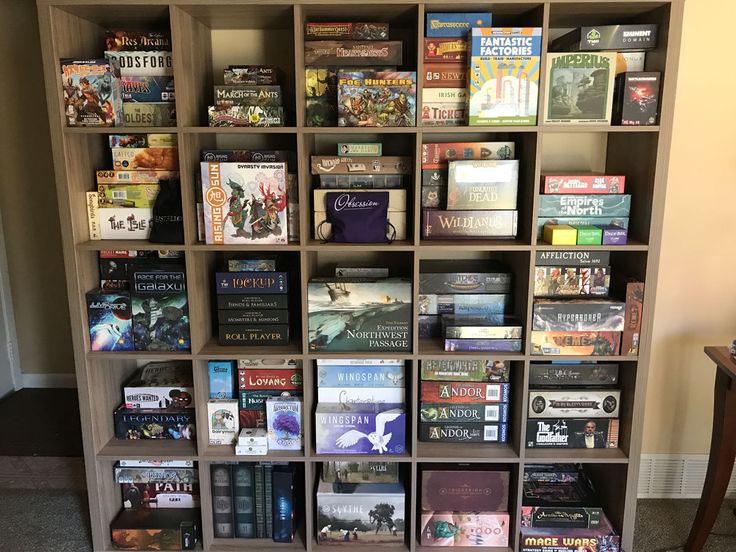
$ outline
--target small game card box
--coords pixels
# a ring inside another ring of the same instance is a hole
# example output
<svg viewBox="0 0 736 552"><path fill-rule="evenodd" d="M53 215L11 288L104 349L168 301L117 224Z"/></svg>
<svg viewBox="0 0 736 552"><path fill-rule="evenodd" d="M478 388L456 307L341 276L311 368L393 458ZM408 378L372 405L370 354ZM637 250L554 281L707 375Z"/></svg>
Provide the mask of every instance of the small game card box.
<svg viewBox="0 0 736 552"><path fill-rule="evenodd" d="M209 445L232 445L235 441L237 437L238 425L238 400L210 400L207 405L209 432Z"/></svg>

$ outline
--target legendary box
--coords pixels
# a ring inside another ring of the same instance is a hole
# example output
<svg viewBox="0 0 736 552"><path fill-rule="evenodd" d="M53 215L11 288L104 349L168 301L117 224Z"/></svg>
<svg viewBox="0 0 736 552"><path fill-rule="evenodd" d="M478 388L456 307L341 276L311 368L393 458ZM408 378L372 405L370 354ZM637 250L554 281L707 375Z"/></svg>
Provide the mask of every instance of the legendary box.
<svg viewBox="0 0 736 552"><path fill-rule="evenodd" d="M619 354L621 339L621 332L599 331L531 331L532 355L572 355L595 356L614 356Z"/></svg>
<svg viewBox="0 0 736 552"><path fill-rule="evenodd" d="M462 512L485 511L508 511L509 486L510 474L506 471L474 470L440 470L426 469L421 471L421 510L426 511L451 511Z"/></svg>
<svg viewBox="0 0 736 552"><path fill-rule="evenodd" d="M454 161L449 163L447 195L447 210L516 209L517 203L519 160L483 160L481 161Z"/></svg>
<svg viewBox="0 0 736 552"><path fill-rule="evenodd" d="M533 330L544 331L606 331L619 332L624 330L624 323L625 303L611 299L571 299L565 300L543 299L535 299L533 307Z"/></svg>
<svg viewBox="0 0 736 552"><path fill-rule="evenodd" d="M509 514L505 512L435 512L423 511L421 515L421 546L438 547L458 546L465 547L481 546L488 547L508 547L509 535Z"/></svg>
<svg viewBox="0 0 736 552"><path fill-rule="evenodd" d="M191 440L195 439L195 422L194 409L186 408L152 409L127 409L123 403L114 413L115 436L119 439L177 439Z"/></svg>
<svg viewBox="0 0 736 552"><path fill-rule="evenodd" d="M421 360L421 380L454 381L469 381L503 383L507 383L509 379L509 366L502 360L477 360L454 359L450 360Z"/></svg>
<svg viewBox="0 0 736 552"><path fill-rule="evenodd" d="M445 422L449 423L466 422L489 422L508 423L508 403L490 404L473 404L469 403L461 404L449 404L427 403L423 402L420 406L420 421L439 423Z"/></svg>
<svg viewBox="0 0 736 552"><path fill-rule="evenodd" d="M430 143L422 144L422 169L442 169L447 167L450 161L471 160L505 160L514 159L515 153L515 142L453 142L451 143Z"/></svg>
<svg viewBox="0 0 736 552"><path fill-rule="evenodd" d="M424 402L447 403L507 403L509 399L510 384L506 383L455 382L422 381L420 401Z"/></svg>
<svg viewBox="0 0 736 552"><path fill-rule="evenodd" d="M619 390L609 389L598 390L587 388L588 389L542 390L529 390L529 409L528 414L529 418L558 418L569 417L616 418L619 414L620 397L621 393Z"/></svg>
<svg viewBox="0 0 736 552"><path fill-rule="evenodd" d="M538 217L628 217L630 212L631 194L604 195L596 194L582 194L578 195L540 195Z"/></svg>
<svg viewBox="0 0 736 552"><path fill-rule="evenodd" d="M321 40L319 41L305 41L304 46L304 64L312 66L327 66L334 65L344 67L381 66L397 66L402 64L402 41L360 41L356 40L344 41L331 41Z"/></svg>
<svg viewBox="0 0 736 552"><path fill-rule="evenodd" d="M593 386L614 385L619 382L619 366L615 364L599 363L566 364L552 363L530 363L529 386Z"/></svg>
<svg viewBox="0 0 736 552"><path fill-rule="evenodd" d="M403 454L407 452L406 435L407 420L403 405L395 404L374 405L362 404L352 405L348 411L343 404L318 404L315 413L315 438L317 454Z"/></svg>
<svg viewBox="0 0 736 552"><path fill-rule="evenodd" d="M515 238L517 233L518 211L512 210L482 211L484 210L462 211L440 210L423 210L422 237L426 239L467 238Z"/></svg>

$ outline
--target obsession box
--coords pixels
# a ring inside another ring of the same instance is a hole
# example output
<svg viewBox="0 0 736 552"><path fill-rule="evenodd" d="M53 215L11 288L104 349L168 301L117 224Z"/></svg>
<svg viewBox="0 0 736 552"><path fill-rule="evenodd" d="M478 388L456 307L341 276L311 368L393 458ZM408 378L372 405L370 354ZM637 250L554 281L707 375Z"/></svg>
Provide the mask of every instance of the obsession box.
<svg viewBox="0 0 736 552"><path fill-rule="evenodd" d="M567 389L563 390L529 390L529 409L528 414L529 418L589 417L594 418L614 418L619 416L620 391L609 389L600 390L586 389Z"/></svg>
<svg viewBox="0 0 736 552"><path fill-rule="evenodd" d="M422 381L421 386L421 402L450 403L481 403L508 403L510 383L446 382Z"/></svg>
<svg viewBox="0 0 736 552"><path fill-rule="evenodd" d="M504 383L509 382L509 366L502 360L474 360L455 359L451 360L421 360L421 380L456 381L470 381Z"/></svg>
<svg viewBox="0 0 736 552"><path fill-rule="evenodd" d="M343 404L317 404L315 415L315 428L316 454L406 454L406 418L404 406L400 404L385 404L381 405L359 404L351 405L348 411Z"/></svg>
<svg viewBox="0 0 736 552"><path fill-rule="evenodd" d="M453 546L470 547L476 546L493 547L508 547L509 535L509 514L505 512L425 512L421 513L421 545L433 547L449 547ZM457 530L448 533L447 527L451 527Z"/></svg>
<svg viewBox="0 0 736 552"><path fill-rule="evenodd" d="M472 470L431 470L422 470L421 477L421 510L428 511L476 512L487 511L508 511L509 482L510 474L506 471Z"/></svg>

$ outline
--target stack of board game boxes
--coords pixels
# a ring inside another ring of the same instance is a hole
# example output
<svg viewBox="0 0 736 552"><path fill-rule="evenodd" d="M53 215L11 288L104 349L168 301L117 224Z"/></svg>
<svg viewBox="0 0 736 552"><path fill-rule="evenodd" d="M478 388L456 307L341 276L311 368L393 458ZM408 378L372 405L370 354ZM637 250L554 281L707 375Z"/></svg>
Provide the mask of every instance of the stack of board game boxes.
<svg viewBox="0 0 736 552"><path fill-rule="evenodd" d="M276 259L254 259L236 260L230 259L227 265L228 272L215 272L216 285L219 345L264 346L283 346L289 344L289 320L288 273L276 271Z"/></svg>
<svg viewBox="0 0 736 552"><path fill-rule="evenodd" d="M108 141L112 157L112 170L97 170L95 190L86 193L86 202L90 240L118 239L123 240L146 240L157 237L152 232L156 214L154 210L160 191L165 190L160 202L168 202L170 211L166 213L166 220L158 220L162 226L174 224L172 239L165 239L171 243L183 243L177 139L175 134L145 134L140 135L108 135ZM179 217L170 218L175 211Z"/></svg>
<svg viewBox="0 0 736 552"><path fill-rule="evenodd" d="M113 467L115 481L120 484L123 503L123 508L111 523L111 538L114 548L171 550L171 542L180 550L192 550L201 539L199 485L198 471L192 460L119 460Z"/></svg>
<svg viewBox="0 0 736 552"><path fill-rule="evenodd" d="M369 22L308 22L305 27L304 60L306 67L305 79L306 107L306 126L381 127L416 126L416 72L397 70L402 64L402 41L389 39L389 23Z"/></svg>
<svg viewBox="0 0 736 552"><path fill-rule="evenodd" d="M100 287L86 293L90 351L188 351L190 347L189 319L185 267L182 252L168 251L99 251Z"/></svg>
<svg viewBox="0 0 736 552"><path fill-rule="evenodd" d="M547 58L547 82L544 106L544 123L611 124L613 115L613 123L617 125L656 125L657 121L661 73L654 71L644 71L646 50L656 48L658 28L656 24L624 24L580 27L552 41Z"/></svg>
<svg viewBox="0 0 736 552"><path fill-rule="evenodd" d="M208 106L208 124L212 127L284 127L284 101L276 67L257 65L231 65L223 71L223 85L214 85L214 94L215 106Z"/></svg>
<svg viewBox="0 0 736 552"><path fill-rule="evenodd" d="M504 314L511 310L512 275L507 267L498 262L478 261L464 261L460 270L456 263L445 261L423 261L420 267L419 298L419 319L420 337L440 337L444 339L443 345L444 351L481 352L485 351L506 352L520 352L522 347L522 326L520 322Z"/></svg>
<svg viewBox="0 0 736 552"><path fill-rule="evenodd" d="M314 429L317 454L349 454L362 455L407 454L406 428L407 424L405 402L405 372L404 361L397 359L344 359L334 360L318 359L317 364L317 401Z"/></svg>
<svg viewBox="0 0 736 552"><path fill-rule="evenodd" d="M293 543L297 520L296 490L299 484L299 476L296 466L290 463L250 462L239 462L227 464L215 463L210 465L213 523L214 538L268 538L279 543Z"/></svg>
<svg viewBox="0 0 736 552"><path fill-rule="evenodd" d="M610 251L537 251L535 271L533 315L533 323L531 335L532 355L593 355L598 356L637 355L640 335L644 282L619 276L614 279L614 296L625 297L622 301L609 296L611 282Z"/></svg>
<svg viewBox="0 0 736 552"><path fill-rule="evenodd" d="M356 213L365 209L365 200L387 205L386 240L407 240L407 193L405 180L412 174L412 162L410 157L396 156L382 156L382 143L337 143L337 156L311 155L311 173L318 177L317 187L313 191L314 238L327 241L339 239L343 241L353 239L349 227L338 234L333 231L330 213L340 212L344 214L343 225L366 223L364 218L351 217L351 212ZM358 234L365 235L366 228L357 226Z"/></svg>
<svg viewBox="0 0 736 552"><path fill-rule="evenodd" d="M481 546L486 547L508 547L510 534L509 495L510 472L506 471L495 471L475 469L458 470L438 469L424 469L421 473L421 500L420 541L422 546L443 547Z"/></svg>
<svg viewBox="0 0 736 552"><path fill-rule="evenodd" d="M564 464L547 465L527 465L524 470L520 552L573 552L582 548L603 552L620 552L620 536L616 534L600 503L594 487L580 465Z"/></svg>
<svg viewBox="0 0 736 552"><path fill-rule="evenodd" d="M519 170L519 161L514 159L516 145L512 142L458 142L454 143L422 143L422 239L489 238L512 238L516 236L518 216L517 201Z"/></svg>
<svg viewBox="0 0 736 552"><path fill-rule="evenodd" d="M453 360L421 360L421 378L419 440L423 442L442 443L465 443L469 442L506 443L508 439L510 384L509 368L504 361L451 359Z"/></svg>
<svg viewBox="0 0 736 552"><path fill-rule="evenodd" d="M172 362L151 362L138 371L123 387L124 401L114 412L114 421L115 435L117 439L145 439L194 440L195 436L194 390L191 364Z"/></svg>
<svg viewBox="0 0 736 552"><path fill-rule="evenodd" d="M543 174L539 204L537 237L552 245L623 245L627 243L627 232L631 203L631 194L624 194L626 178L622 175L583 174L577 175Z"/></svg>
<svg viewBox="0 0 736 552"><path fill-rule="evenodd" d="M403 545L406 528L406 500L404 487L400 480L398 463L360 461L356 462L323 462L316 494L316 525L319 531L317 538L318 544L355 546L368 545Z"/></svg>
<svg viewBox="0 0 736 552"><path fill-rule="evenodd" d="M210 445L231 445L236 442L235 455L264 455L273 450L302 450L302 393L303 385L302 370L298 361L275 359L262 360L252 359L241 359L237 361L208 361L210 396ZM218 409L227 410L227 417L234 420L233 427L223 435L218 430L218 417L214 415Z"/></svg>

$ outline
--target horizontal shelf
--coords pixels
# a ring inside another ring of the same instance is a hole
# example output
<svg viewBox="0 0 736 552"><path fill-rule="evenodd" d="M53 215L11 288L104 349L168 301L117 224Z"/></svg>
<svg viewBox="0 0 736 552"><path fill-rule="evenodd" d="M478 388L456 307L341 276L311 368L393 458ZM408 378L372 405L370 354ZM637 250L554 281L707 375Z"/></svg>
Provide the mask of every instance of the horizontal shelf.
<svg viewBox="0 0 736 552"><path fill-rule="evenodd" d="M397 352L384 352L380 351L358 352L338 352L316 351L310 351L305 355L312 359L398 359L404 359L409 360L414 356L411 351Z"/></svg>
<svg viewBox="0 0 736 552"><path fill-rule="evenodd" d="M566 250L575 249L588 250L621 251L648 251L649 247L648 245L636 240L628 240L627 244L621 245L552 245L545 242L539 242L534 246L536 250Z"/></svg>
<svg viewBox="0 0 736 552"><path fill-rule="evenodd" d="M533 354L529 356L530 362L546 361L572 361L589 362L593 361L604 362L621 362L625 361L630 362L634 362L638 361L638 356L627 356L615 355L611 356L577 355L535 355Z"/></svg>
<svg viewBox="0 0 736 552"><path fill-rule="evenodd" d="M97 458L134 459L197 459L196 440L176 440L156 439L124 440L113 438L97 453Z"/></svg>
<svg viewBox="0 0 736 552"><path fill-rule="evenodd" d="M231 252L248 251L269 252L292 251L297 251L301 249L298 243L279 244L238 244L216 245L199 242L188 247L190 251L218 251Z"/></svg>
<svg viewBox="0 0 736 552"><path fill-rule="evenodd" d="M472 550L472 552L513 552L513 549L509 547L480 547L472 546L474 547L464 548L466 550ZM438 547L430 547L418 545L415 549L418 552L436 552ZM513 537L510 533L509 537L510 541ZM419 520L418 523L419 524L421 520Z"/></svg>
<svg viewBox="0 0 736 552"><path fill-rule="evenodd" d="M185 360L189 360L194 357L190 352L170 351L88 351L86 354L88 360L145 360L150 361L178 359Z"/></svg>
<svg viewBox="0 0 736 552"><path fill-rule="evenodd" d="M182 132L193 134L280 134L293 134L297 132L297 127L220 127L198 126L188 126L182 128Z"/></svg>
<svg viewBox="0 0 736 552"><path fill-rule="evenodd" d="M406 240L395 241L391 243L335 243L331 242L327 243L317 240L309 240L304 249L310 251L328 250L335 251L359 251L363 250L374 251L413 251L415 247L412 241Z"/></svg>
<svg viewBox="0 0 736 552"><path fill-rule="evenodd" d="M182 251L187 249L187 246L182 244L170 244L154 243L144 240L90 240L76 244L77 250L90 251L114 250L116 251L129 250L157 251L161 250Z"/></svg>
<svg viewBox="0 0 736 552"><path fill-rule="evenodd" d="M270 539L240 539L236 538L232 539L214 538L208 549L211 552L241 552L245 550L304 550L305 546L300 534L297 532L292 543L277 543Z"/></svg>
<svg viewBox="0 0 736 552"><path fill-rule="evenodd" d="M118 126L116 127L63 127L64 134L137 134L160 133L175 134L181 129L177 127L146 127Z"/></svg>
<svg viewBox="0 0 736 552"><path fill-rule="evenodd" d="M200 456L201 460L216 462L229 462L234 461L238 462L261 461L284 462L305 462L304 450L296 451L274 451L270 452L266 455L235 455L234 446L222 446L207 446Z"/></svg>
<svg viewBox="0 0 736 552"><path fill-rule="evenodd" d="M422 239L419 246L419 250L438 251L470 250L473 251L530 251L532 247L529 243L519 239L430 239Z"/></svg>
<svg viewBox="0 0 736 552"><path fill-rule="evenodd" d="M409 453L397 454L389 454L383 455L375 454L371 455L367 454L318 454L314 452L314 448L311 449L310 461L341 461L345 462L358 461L370 461L401 462L412 462L412 457Z"/></svg>
<svg viewBox="0 0 736 552"><path fill-rule="evenodd" d="M392 133L405 134L415 134L420 130L419 127L298 127L301 132L305 134L388 134Z"/></svg>
<svg viewBox="0 0 736 552"><path fill-rule="evenodd" d="M508 133L531 132L538 132L539 128L535 125L515 126L510 125L504 126L489 126L422 126L416 127L424 134L443 134L466 133Z"/></svg>
<svg viewBox="0 0 736 552"><path fill-rule="evenodd" d="M658 125L647 126L609 125L596 124L598 125L574 124L569 125L561 124L542 124L538 127L541 132L548 133L569 132L573 133L600 132L659 132L660 128Z"/></svg>
<svg viewBox="0 0 736 552"><path fill-rule="evenodd" d="M486 356L492 356L495 358L502 358L508 360L523 360L527 357L522 353L490 352L445 352L443 342L441 338L423 338L419 340L419 357L436 357L440 358L444 357L467 356L471 357Z"/></svg>
<svg viewBox="0 0 736 552"><path fill-rule="evenodd" d="M236 346L221 346L214 339L204 345L196 356L211 359L222 359L227 360L232 359L236 359L240 357L256 358L284 358L301 357L301 348L299 344L292 342L286 346L269 347L263 346L256 347Z"/></svg>
<svg viewBox="0 0 736 552"><path fill-rule="evenodd" d="M510 444L472 443L432 443L419 441L417 445L417 462L481 462L504 463L514 463L519 462L519 456Z"/></svg>
<svg viewBox="0 0 736 552"><path fill-rule="evenodd" d="M561 463L610 463L623 464L628 463L628 456L620 449L540 449L534 448L525 450L525 463L544 463L548 462Z"/></svg>

